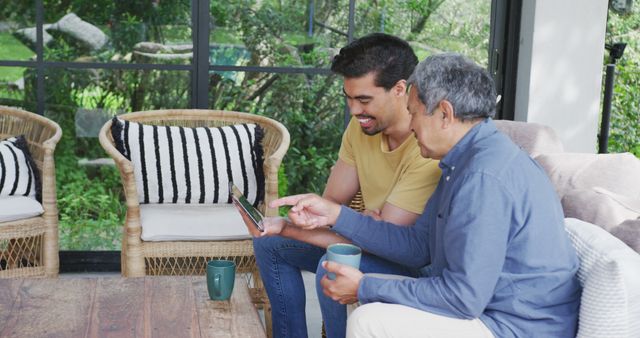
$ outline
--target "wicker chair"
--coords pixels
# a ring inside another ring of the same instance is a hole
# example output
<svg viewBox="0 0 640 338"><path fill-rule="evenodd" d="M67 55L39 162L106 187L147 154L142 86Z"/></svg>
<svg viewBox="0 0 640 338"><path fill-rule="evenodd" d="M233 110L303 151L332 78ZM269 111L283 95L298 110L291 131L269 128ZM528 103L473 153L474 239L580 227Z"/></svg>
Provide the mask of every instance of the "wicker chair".
<svg viewBox="0 0 640 338"><path fill-rule="evenodd" d="M237 265L237 271L250 277L250 289L255 304L268 306L268 302L261 283L256 263L251 239L222 241L181 241L145 242L141 238L140 209L132 164L115 148L110 131L111 120L101 128L99 139L102 146L114 160L121 174L127 206L127 213L124 227L121 256L122 275L132 277L151 275L201 275L205 273L207 261L214 258L222 258L234 260ZM266 117L245 113L214 110L185 110L160 110L130 113L118 116L125 120L147 124L193 127L215 127L240 123L256 123L266 131L263 140L264 155L265 199L261 211L268 216L277 216L278 210L264 207L271 201L278 197L278 169L289 145L289 133L282 124ZM268 315L267 326L271 326Z"/></svg>
<svg viewBox="0 0 640 338"><path fill-rule="evenodd" d="M58 214L56 192L54 153L56 145L61 138L62 132L58 124L42 116L19 109L4 106L0 106L0 140L11 136L24 135L28 143L29 149L35 163L41 174L42 182L42 204L44 212L41 216L6 222L0 222L0 260L2 264L0 268L0 278L8 278L38 276L57 277L59 270L58 241Z"/></svg>

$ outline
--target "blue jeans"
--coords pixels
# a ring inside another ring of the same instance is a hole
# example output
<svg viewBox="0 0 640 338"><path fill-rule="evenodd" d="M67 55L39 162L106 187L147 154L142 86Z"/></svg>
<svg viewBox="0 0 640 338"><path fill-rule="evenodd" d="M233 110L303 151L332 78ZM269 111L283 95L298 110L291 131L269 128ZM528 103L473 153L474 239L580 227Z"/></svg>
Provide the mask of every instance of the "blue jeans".
<svg viewBox="0 0 640 338"><path fill-rule="evenodd" d="M306 295L301 270L316 272L316 288L326 331L328 338L344 337L346 333L346 306L334 301L323 294L319 282L326 272L321 266L320 262L324 261L325 249L295 240L275 236L256 238L253 241L255 253L258 266L272 309L273 336L277 338L282 337L303 338L308 336L306 323L305 308ZM415 271L372 255L362 254L360 270L365 273L375 272L411 276L416 277Z"/></svg>

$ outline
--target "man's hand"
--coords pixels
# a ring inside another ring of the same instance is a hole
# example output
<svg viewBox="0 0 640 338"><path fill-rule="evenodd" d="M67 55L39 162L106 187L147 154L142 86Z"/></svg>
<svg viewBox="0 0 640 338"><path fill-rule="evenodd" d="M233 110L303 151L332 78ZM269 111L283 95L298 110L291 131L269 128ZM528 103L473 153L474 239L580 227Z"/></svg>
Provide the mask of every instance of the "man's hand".
<svg viewBox="0 0 640 338"><path fill-rule="evenodd" d="M262 225L264 229L262 232L256 227L251 219L247 214L245 210L234 202L233 204L240 213L241 216L251 235L254 237L268 236L279 235L286 226L287 223L285 219L281 217L267 217L263 218Z"/></svg>
<svg viewBox="0 0 640 338"><path fill-rule="evenodd" d="M275 200L270 203L270 207L275 208L286 205L292 206L288 213L288 217L293 224L307 230L334 224L340 212L340 205L325 199L315 194L302 194L300 195L288 196Z"/></svg>
<svg viewBox="0 0 640 338"><path fill-rule="evenodd" d="M353 267L329 261L325 261L321 264L328 272L332 272L336 274L336 280L330 280L326 274L320 282L323 289L323 293L327 296L341 304L351 304L358 301L357 294L360 282L363 277L363 273Z"/></svg>
<svg viewBox="0 0 640 338"><path fill-rule="evenodd" d="M286 228L288 222L285 218L281 217L264 217L262 224L265 230L261 234L261 236L269 236L280 235L285 227Z"/></svg>

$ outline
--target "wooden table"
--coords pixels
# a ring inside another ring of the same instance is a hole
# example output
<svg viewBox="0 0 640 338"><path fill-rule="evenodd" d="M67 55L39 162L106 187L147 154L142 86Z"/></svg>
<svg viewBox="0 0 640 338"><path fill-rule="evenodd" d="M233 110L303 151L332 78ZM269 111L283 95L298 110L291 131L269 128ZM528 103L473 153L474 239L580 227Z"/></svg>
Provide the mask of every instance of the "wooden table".
<svg viewBox="0 0 640 338"><path fill-rule="evenodd" d="M265 337L265 332L257 312L251 301L245 280L237 276L231 301L211 301L208 297L205 277L190 277L162 276L160 277L128 278L111 277L103 278L12 279L0 280L0 337L193 337Z"/></svg>

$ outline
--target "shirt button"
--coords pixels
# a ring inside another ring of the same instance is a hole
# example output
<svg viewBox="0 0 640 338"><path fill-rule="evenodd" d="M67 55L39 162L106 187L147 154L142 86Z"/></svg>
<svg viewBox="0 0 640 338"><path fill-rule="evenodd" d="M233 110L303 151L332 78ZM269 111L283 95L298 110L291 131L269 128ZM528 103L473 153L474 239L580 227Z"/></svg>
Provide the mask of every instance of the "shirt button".
<svg viewBox="0 0 640 338"><path fill-rule="evenodd" d="M446 176L446 181L449 181L450 177L451 176Z"/></svg>
<svg viewBox="0 0 640 338"><path fill-rule="evenodd" d="M451 170L453 170L451 171L455 170L455 166L452 166Z"/></svg>

